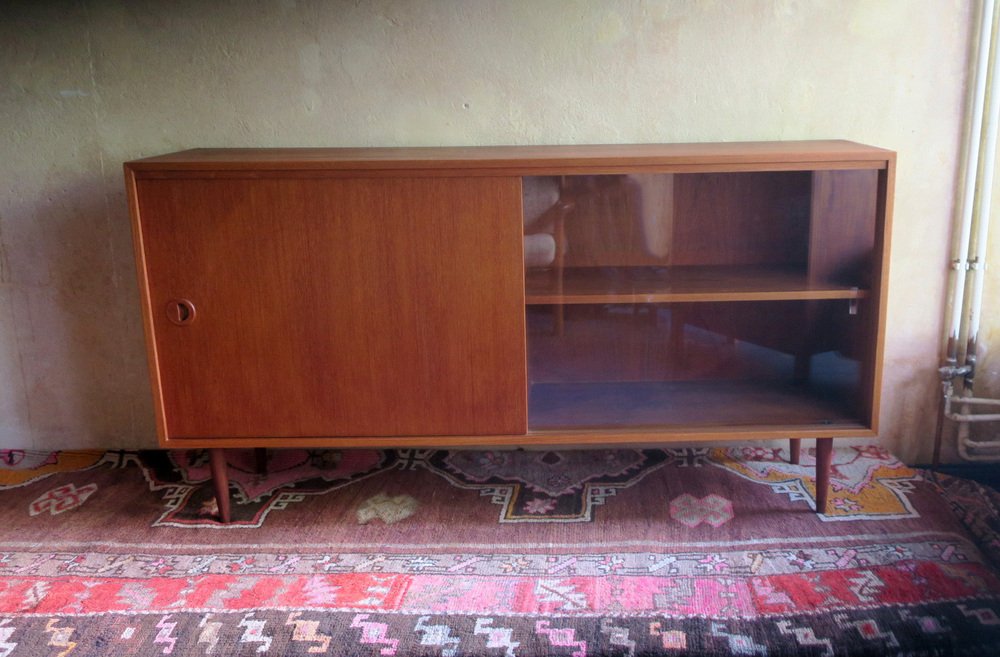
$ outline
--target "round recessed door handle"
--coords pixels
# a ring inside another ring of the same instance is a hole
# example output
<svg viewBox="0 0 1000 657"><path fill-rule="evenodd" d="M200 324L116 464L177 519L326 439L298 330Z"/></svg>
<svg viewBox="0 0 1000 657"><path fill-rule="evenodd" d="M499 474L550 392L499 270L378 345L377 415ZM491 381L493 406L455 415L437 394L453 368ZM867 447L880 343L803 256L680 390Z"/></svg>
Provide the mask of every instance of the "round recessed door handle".
<svg viewBox="0 0 1000 657"><path fill-rule="evenodd" d="M194 305L191 301L184 299L172 299L166 303L166 314L169 321L178 326L184 326L193 322L196 315L196 310Z"/></svg>

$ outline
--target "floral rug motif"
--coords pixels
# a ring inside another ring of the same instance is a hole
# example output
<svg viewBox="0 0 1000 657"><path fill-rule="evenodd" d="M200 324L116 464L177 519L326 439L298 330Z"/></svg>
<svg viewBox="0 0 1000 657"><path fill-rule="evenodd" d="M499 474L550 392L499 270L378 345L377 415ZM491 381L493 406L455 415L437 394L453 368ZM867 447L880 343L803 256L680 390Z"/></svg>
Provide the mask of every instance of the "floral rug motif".
<svg viewBox="0 0 1000 657"><path fill-rule="evenodd" d="M1000 574L983 549L995 550L1000 499L988 491L944 479L937 487L877 448L835 448L837 491L849 491L871 511L832 524L812 511L811 500L790 495L777 481L811 478L812 458L790 467L783 451L748 448L532 452L453 452L426 450L327 452L292 450L271 453L267 477L258 475L252 449L229 453L236 523L224 527L215 520L204 452L111 452L76 469L39 474L69 461L59 454L31 459L22 484L0 487L0 657L102 657L109 655L414 657L467 655L614 657L649 655L749 656L760 655L1000 655ZM903 496L911 514L878 513L883 498L864 494L893 475L911 484ZM484 490L519 487L521 506L503 506L550 522L498 522L496 500L483 498ZM582 521L561 518L598 489L615 490Z"/></svg>
<svg viewBox="0 0 1000 657"><path fill-rule="evenodd" d="M255 452L251 449L226 449L226 455L232 500L232 520L229 527L259 527L270 512L286 508L289 504L301 502L308 496L325 494L395 467L395 452L376 450L267 450L267 473L258 473ZM153 525L190 526L217 526L218 507L212 486L208 452L203 450L185 450L163 451L141 451L136 458L152 490L162 491L166 509Z"/></svg>
<svg viewBox="0 0 1000 657"><path fill-rule="evenodd" d="M1000 567L1000 491L975 481L938 473L929 472L927 477L939 490L943 498L947 500L953 511L964 523L994 564Z"/></svg>
<svg viewBox="0 0 1000 657"><path fill-rule="evenodd" d="M881 447L870 445L861 447L849 446L833 450L827 513L819 517L824 520L856 520L870 518L900 518L915 517L917 513L909 500L909 495L914 489L915 482L922 481L923 477L919 472L905 465ZM814 450L803 447L799 466L790 464L783 450L749 446L733 448L712 449L708 461L751 481L769 486L774 493L786 495L793 501L805 501L814 505L816 489Z"/></svg>
<svg viewBox="0 0 1000 657"><path fill-rule="evenodd" d="M595 510L662 468L674 469L716 467L756 483L809 509L815 505L815 458L812 449L803 449L800 465L791 465L784 449L755 446L723 448L553 450L547 451L507 450L484 451L462 450L268 450L267 474L258 473L254 449L226 450L232 497L233 522L226 527L258 527L270 513L304 501L308 496L324 495L388 471L426 471L440 477L457 489L474 491L497 507L499 523L566 523L593 522ZM839 448L834 451L828 512L820 518L825 521L915 517L917 513L908 497L922 476L877 446ZM165 510L155 524L196 527L219 527L207 453L203 450L141 452L133 456L141 466L152 490L162 491ZM676 520L693 527L703 522L717 526L733 517L732 503L725 497L713 494L694 497L686 493L670 499L670 511ZM366 522L388 511L386 498L357 513ZM41 463L39 473L55 472L57 465ZM79 459L68 463L97 464L101 458ZM409 516L418 505L407 502Z"/></svg>
<svg viewBox="0 0 1000 657"><path fill-rule="evenodd" d="M594 507L603 504L621 489L633 486L644 477L668 462L668 454L662 450L608 449L602 450L524 451L435 451L423 461L423 465L458 487L479 490L481 495L500 505L500 522L588 522L592 520Z"/></svg>
<svg viewBox="0 0 1000 657"><path fill-rule="evenodd" d="M106 453L102 450L63 451L57 452L8 449L0 451L0 490L29 484L59 472L68 472L97 466L106 459Z"/></svg>

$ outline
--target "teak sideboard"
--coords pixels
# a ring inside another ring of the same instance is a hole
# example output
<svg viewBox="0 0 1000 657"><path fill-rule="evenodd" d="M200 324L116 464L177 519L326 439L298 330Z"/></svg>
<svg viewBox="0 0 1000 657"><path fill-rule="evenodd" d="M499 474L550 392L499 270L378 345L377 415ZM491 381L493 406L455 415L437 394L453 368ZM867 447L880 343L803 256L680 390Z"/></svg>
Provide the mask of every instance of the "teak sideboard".
<svg viewBox="0 0 1000 657"><path fill-rule="evenodd" d="M230 518L224 448L351 447L576 446L789 438L792 462L798 462L801 438L817 438L817 511L825 512L833 438L877 435L895 153L845 141L711 144L349 149L197 149L125 163L159 440L163 448L209 448L221 517Z"/></svg>

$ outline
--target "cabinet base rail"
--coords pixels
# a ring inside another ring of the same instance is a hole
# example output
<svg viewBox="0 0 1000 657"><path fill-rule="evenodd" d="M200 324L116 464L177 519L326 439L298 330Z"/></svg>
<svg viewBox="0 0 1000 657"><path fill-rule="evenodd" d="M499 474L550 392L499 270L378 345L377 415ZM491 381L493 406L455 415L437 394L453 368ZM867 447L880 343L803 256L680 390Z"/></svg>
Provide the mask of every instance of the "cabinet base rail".
<svg viewBox="0 0 1000 657"><path fill-rule="evenodd" d="M231 511L228 470L225 454L225 448L211 448L209 452L212 481L221 522L228 524L231 520ZM816 513L826 514L829 489L833 438L816 438ZM796 465L800 464L801 450L801 439L790 439L790 463ZM257 466L260 473L266 475L266 466L267 460L265 448L255 448Z"/></svg>

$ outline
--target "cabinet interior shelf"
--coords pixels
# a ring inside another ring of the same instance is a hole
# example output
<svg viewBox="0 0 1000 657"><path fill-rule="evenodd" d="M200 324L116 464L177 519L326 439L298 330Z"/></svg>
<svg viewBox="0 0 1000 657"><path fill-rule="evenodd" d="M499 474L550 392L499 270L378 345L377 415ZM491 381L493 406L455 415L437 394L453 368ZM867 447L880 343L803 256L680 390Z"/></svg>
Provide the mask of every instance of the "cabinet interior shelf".
<svg viewBox="0 0 1000 657"><path fill-rule="evenodd" d="M818 426L833 428L858 427L858 422L850 407L850 402L833 390L785 381L710 381L538 383L530 387L530 429L540 431L544 430L680 426L694 427L707 425L720 426L787 425Z"/></svg>
<svg viewBox="0 0 1000 657"><path fill-rule="evenodd" d="M529 270L526 275L526 304L531 305L748 301L863 299L870 293L866 289L809 280L807 273L800 269L753 266L675 266L671 267L587 267Z"/></svg>

